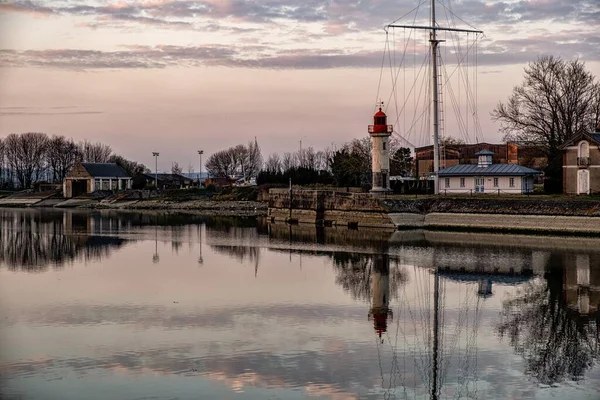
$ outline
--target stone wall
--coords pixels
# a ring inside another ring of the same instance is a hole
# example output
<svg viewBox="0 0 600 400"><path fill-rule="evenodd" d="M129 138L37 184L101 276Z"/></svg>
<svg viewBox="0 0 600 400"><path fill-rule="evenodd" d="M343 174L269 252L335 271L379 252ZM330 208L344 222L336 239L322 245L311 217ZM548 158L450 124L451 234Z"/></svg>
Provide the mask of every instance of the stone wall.
<svg viewBox="0 0 600 400"><path fill-rule="evenodd" d="M308 223L329 226L345 226L353 228L364 227L398 229L422 228L429 229L482 230L587 233L600 234L600 202L592 200L566 200L530 198L512 199L443 198L403 199L378 198L366 193L352 193L329 191L277 189L270 190L268 218L272 222Z"/></svg>
<svg viewBox="0 0 600 400"><path fill-rule="evenodd" d="M389 216L386 209L378 199L367 193L338 192L326 190L305 190L271 189L269 193L269 208L268 217L274 222L290 221L302 223L322 224L328 226L373 227L396 228Z"/></svg>

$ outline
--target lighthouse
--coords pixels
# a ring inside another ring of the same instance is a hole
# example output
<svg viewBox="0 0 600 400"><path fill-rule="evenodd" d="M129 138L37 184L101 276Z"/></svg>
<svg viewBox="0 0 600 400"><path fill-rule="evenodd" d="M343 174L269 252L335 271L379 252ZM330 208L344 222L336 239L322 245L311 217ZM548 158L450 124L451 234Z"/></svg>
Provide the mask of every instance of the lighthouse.
<svg viewBox="0 0 600 400"><path fill-rule="evenodd" d="M393 130L393 125L387 125L387 117L380 106L379 111L375 113L373 125L369 125L368 130L372 143L372 193L378 193L390 191L389 178L389 138Z"/></svg>

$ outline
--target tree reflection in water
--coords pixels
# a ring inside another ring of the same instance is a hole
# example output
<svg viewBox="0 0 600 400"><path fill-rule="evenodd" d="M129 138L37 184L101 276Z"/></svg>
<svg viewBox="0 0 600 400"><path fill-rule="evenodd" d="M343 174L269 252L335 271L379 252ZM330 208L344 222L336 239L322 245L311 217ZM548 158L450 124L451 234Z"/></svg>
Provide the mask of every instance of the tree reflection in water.
<svg viewBox="0 0 600 400"><path fill-rule="evenodd" d="M0 262L4 263L10 270L23 270L31 272L43 272L51 266L60 267L67 263L79 258L86 260L97 260L108 255L112 249L120 247L125 243L124 239L108 236L93 236L85 233L78 224L81 220L64 218L65 214L60 213L17 212L12 211L0 211ZM83 225L87 224L86 220Z"/></svg>
<svg viewBox="0 0 600 400"><path fill-rule="evenodd" d="M600 355L600 320L598 316L598 298L592 297L595 307L591 308L580 300L589 298L589 291L600 293L594 285L600 283L600 265L596 264L591 271L592 278L589 282L589 267L586 285L577 284L583 274L577 266L568 261L574 257L552 254L549 259L544 279L537 279L525 285L511 298L504 302L498 331L501 337L507 337L517 353L523 357L526 363L526 372L541 383L550 385L567 379L578 380L597 362Z"/></svg>
<svg viewBox="0 0 600 400"><path fill-rule="evenodd" d="M336 282L355 299L369 301L372 296L372 272L376 266L377 257L381 258L383 254L373 254L341 252L334 252L331 256L333 260L336 274ZM385 274L389 273L390 291L390 298L397 298L398 288L407 281L407 277L400 267L399 259L395 257L385 255L386 259L389 259L389 268L379 273Z"/></svg>

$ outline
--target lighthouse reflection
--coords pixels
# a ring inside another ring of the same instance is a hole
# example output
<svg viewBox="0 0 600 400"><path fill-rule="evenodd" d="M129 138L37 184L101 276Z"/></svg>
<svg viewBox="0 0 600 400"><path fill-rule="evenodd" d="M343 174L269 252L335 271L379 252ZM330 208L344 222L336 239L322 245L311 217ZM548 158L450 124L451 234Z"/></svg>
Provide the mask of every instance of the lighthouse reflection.
<svg viewBox="0 0 600 400"><path fill-rule="evenodd" d="M378 254L373 259L373 266L371 274L371 307L367 318L373 322L374 328L380 339L383 333L387 332L388 319L393 318L393 312L389 306L390 298L390 257L386 254Z"/></svg>

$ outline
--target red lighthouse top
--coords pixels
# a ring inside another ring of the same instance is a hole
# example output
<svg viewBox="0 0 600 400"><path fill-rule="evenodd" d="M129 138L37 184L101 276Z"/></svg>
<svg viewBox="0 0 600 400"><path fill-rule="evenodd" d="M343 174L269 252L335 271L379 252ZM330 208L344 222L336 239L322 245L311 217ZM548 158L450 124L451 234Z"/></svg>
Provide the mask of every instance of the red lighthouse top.
<svg viewBox="0 0 600 400"><path fill-rule="evenodd" d="M370 134L381 135L390 135L393 131L393 125L387 125L387 117L380 106L379 109L374 115L374 125L369 125L368 130Z"/></svg>

